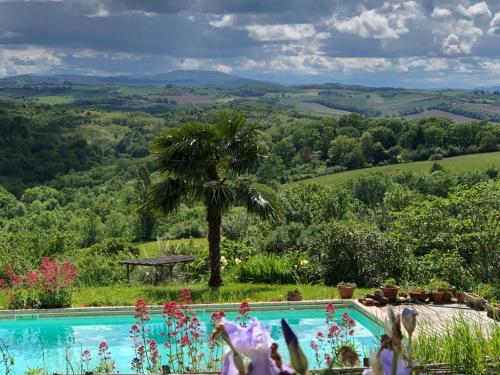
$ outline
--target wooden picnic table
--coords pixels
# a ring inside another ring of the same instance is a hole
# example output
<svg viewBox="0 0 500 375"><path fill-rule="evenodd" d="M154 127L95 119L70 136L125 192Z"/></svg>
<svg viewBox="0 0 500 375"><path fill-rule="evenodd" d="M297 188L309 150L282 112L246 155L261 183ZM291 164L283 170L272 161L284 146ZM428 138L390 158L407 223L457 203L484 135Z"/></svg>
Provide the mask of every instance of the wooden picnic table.
<svg viewBox="0 0 500 375"><path fill-rule="evenodd" d="M166 267L168 271L169 276L172 276L174 265L179 264L188 263L196 260L197 256L187 255L166 255L161 257L138 259L132 259L119 261L120 264L126 265L127 275L127 280L130 281L130 273L135 266L155 267L155 283L159 282L163 273L164 268Z"/></svg>

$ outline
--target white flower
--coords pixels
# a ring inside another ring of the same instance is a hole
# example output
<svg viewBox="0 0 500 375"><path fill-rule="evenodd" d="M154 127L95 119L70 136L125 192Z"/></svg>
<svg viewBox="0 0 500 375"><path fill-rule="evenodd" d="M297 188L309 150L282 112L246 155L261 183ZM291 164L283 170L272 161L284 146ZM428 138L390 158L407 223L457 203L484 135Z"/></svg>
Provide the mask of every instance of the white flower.
<svg viewBox="0 0 500 375"><path fill-rule="evenodd" d="M235 264L237 265L241 264L242 261L240 260L242 259L236 258L235 259Z"/></svg>
<svg viewBox="0 0 500 375"><path fill-rule="evenodd" d="M302 267L307 265L309 262L308 260L304 259L300 261L300 266L302 266Z"/></svg>
<svg viewBox="0 0 500 375"><path fill-rule="evenodd" d="M228 262L226 258L223 256L221 256L220 260L222 267L223 267L227 266Z"/></svg>

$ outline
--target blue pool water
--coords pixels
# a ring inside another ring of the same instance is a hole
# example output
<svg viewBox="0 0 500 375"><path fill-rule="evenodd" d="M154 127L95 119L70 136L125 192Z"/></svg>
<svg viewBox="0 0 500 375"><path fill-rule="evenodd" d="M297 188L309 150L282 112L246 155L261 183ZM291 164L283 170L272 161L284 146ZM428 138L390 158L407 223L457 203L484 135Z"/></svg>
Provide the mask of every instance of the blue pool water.
<svg viewBox="0 0 500 375"><path fill-rule="evenodd" d="M100 341L107 341L119 372L132 373L130 366L134 353L129 333L131 325L135 323L133 316L99 316L97 317L80 317L45 319L0 321L0 337L7 346L10 353L15 359L14 374L23 374L26 369L42 367L52 372L57 371L66 373L72 366L77 373L79 369L82 349L90 349L94 363ZM285 318L296 333L303 348L310 360L311 368L314 363L312 350L309 344L319 330L326 333L327 329L324 308L316 309L251 311L250 315L257 318L268 327L274 340L278 342L282 356L288 361L288 354L282 338L280 319ZM367 356L378 347L378 339L383 329L360 312L354 309L338 308L335 315L339 319L346 310L356 322L355 331L352 340L361 356ZM151 337L162 343L165 339L159 335L164 321L162 315L152 315L148 325L151 329ZM211 313L197 310L197 315L206 331L211 329L209 325ZM230 320L235 319L236 313L229 312L225 317Z"/></svg>

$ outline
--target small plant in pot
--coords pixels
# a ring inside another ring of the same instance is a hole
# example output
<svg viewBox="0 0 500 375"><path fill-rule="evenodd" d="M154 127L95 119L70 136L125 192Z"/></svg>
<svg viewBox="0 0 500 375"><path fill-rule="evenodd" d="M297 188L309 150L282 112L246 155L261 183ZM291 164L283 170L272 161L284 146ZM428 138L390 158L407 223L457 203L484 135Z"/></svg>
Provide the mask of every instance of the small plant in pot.
<svg viewBox="0 0 500 375"><path fill-rule="evenodd" d="M289 290L286 295L286 300L289 301L302 301L302 294L300 290L298 289L292 289L294 290Z"/></svg>
<svg viewBox="0 0 500 375"><path fill-rule="evenodd" d="M438 289L438 292L444 292L443 301L444 302L451 302L452 299L456 289L454 286L449 284L450 283L443 282L442 287L441 285Z"/></svg>
<svg viewBox="0 0 500 375"><path fill-rule="evenodd" d="M424 302L429 298L429 294L424 288L418 287L413 287L410 291L409 293L411 298L417 301L418 302Z"/></svg>
<svg viewBox="0 0 500 375"><path fill-rule="evenodd" d="M390 302L394 302L396 301L399 289L399 286L396 285L396 281L394 278L390 278L386 280L385 280L383 284L380 288L382 290L384 297L386 297Z"/></svg>
<svg viewBox="0 0 500 375"><path fill-rule="evenodd" d="M485 308L489 317L498 321L500 321L500 305L495 299L489 301L485 304Z"/></svg>
<svg viewBox="0 0 500 375"><path fill-rule="evenodd" d="M339 283L338 282L337 286L340 296L341 299L352 299L355 290L357 286L356 283L350 282L343 282L343 281Z"/></svg>
<svg viewBox="0 0 500 375"><path fill-rule="evenodd" d="M464 292L462 291L457 291L456 296L457 303L462 304L464 304L466 301L466 296Z"/></svg>
<svg viewBox="0 0 500 375"><path fill-rule="evenodd" d="M445 293L442 289L449 285L448 284L448 283L442 280L436 279L432 279L428 286L428 288L430 291L430 300L436 304L442 304L444 300L444 297ZM451 301L451 296L450 299Z"/></svg>

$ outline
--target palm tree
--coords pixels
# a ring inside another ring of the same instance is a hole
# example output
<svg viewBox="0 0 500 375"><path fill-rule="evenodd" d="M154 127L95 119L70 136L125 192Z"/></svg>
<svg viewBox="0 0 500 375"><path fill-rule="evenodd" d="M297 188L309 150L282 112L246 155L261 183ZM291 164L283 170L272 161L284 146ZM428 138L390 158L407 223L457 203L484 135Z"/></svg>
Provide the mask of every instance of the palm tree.
<svg viewBox="0 0 500 375"><path fill-rule="evenodd" d="M151 150L158 163L162 176L161 181L151 186L147 196L146 204L149 208L167 214L176 210L182 200L189 199L203 202L206 208L206 218L208 226L208 234L210 269L209 286L216 287L222 285L220 270L220 245L222 216L232 205L245 205L250 213L254 213L265 219L273 217L276 211L273 204L244 176L258 163L262 153L260 134L255 125L247 123L243 114L233 114L221 111L211 123L189 122L175 128L165 130L151 141Z"/></svg>

